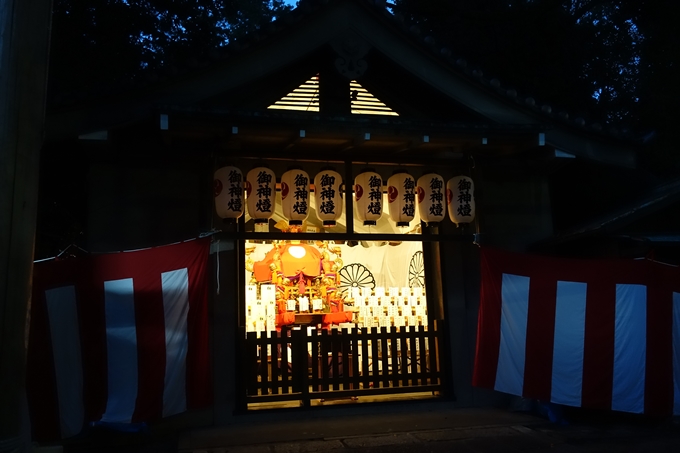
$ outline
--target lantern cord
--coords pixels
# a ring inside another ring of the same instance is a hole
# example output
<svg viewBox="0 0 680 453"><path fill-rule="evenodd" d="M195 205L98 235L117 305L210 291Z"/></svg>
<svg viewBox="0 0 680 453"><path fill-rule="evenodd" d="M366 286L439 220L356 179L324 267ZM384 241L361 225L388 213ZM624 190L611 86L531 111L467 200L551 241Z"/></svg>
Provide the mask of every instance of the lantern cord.
<svg viewBox="0 0 680 453"><path fill-rule="evenodd" d="M219 295L220 293L220 265L219 254L220 256L219 249L219 240L220 239L216 240L217 248L217 253L215 253L217 262L216 265L216 279L217 283L216 288L216 294Z"/></svg>
<svg viewBox="0 0 680 453"><path fill-rule="evenodd" d="M74 258L83 255L89 254L89 252L82 248L74 244L70 244L56 256L57 259L61 259Z"/></svg>

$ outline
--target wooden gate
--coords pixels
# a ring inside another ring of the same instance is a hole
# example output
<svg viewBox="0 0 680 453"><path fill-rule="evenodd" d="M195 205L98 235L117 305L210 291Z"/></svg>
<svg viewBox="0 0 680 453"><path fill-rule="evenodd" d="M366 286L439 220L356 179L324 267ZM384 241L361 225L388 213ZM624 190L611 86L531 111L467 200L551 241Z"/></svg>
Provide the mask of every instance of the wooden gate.
<svg viewBox="0 0 680 453"><path fill-rule="evenodd" d="M297 400L304 405L310 405L311 399L320 399L441 390L443 374L440 359L440 353L443 342L443 321L435 322L427 327L377 328L333 329L329 330L300 328L296 329L282 328L281 332L270 332L269 338L263 334L259 339L256 332L241 333L245 346L241 349L246 403Z"/></svg>

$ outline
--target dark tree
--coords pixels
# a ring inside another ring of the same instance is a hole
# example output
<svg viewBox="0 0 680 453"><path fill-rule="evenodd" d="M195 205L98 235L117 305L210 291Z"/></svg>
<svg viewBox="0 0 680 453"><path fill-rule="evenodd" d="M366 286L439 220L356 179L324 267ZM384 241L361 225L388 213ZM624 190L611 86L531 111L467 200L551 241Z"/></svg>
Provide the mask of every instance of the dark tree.
<svg viewBox="0 0 680 453"><path fill-rule="evenodd" d="M536 97L538 102L548 102L573 114L584 115L589 112L608 113L614 117L627 115L613 108L610 113L607 108L615 97L631 97L636 75L634 60L636 49L634 44L635 34L627 25L625 30L611 20L603 21L603 4L588 11L580 10L571 2L560 0L538 0L534 1L500 0L467 1L463 0L397 0L396 8L423 27L423 31L437 37L454 52L480 68L489 76L499 77L505 85L516 88L522 95ZM622 74L612 77L614 70L622 70ZM598 10L597 18L593 11Z"/></svg>
<svg viewBox="0 0 680 453"><path fill-rule="evenodd" d="M175 71L178 66L189 65L195 66L198 61L210 58L223 46L258 28L289 8L281 0L54 0L50 88L52 93L65 93L93 86L118 84L164 71Z"/></svg>
<svg viewBox="0 0 680 453"><path fill-rule="evenodd" d="M535 97L538 103L549 103L555 111L564 110L573 118L581 116L592 122L601 122L606 129L615 128L619 131L632 131L649 146L643 161L660 174L673 175L680 157L675 145L680 137L676 123L680 118L676 105L679 95L680 38L676 30L673 0L642 0L633 2L624 0L394 0L393 10L418 24L422 33L430 34L470 63L482 69L487 76L500 78L504 86L512 87L525 96Z"/></svg>

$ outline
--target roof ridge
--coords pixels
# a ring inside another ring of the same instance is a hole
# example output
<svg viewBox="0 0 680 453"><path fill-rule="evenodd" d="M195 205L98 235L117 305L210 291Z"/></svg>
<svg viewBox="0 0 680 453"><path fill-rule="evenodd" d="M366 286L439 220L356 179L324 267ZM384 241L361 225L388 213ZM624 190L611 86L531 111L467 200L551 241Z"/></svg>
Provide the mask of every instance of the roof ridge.
<svg viewBox="0 0 680 453"><path fill-rule="evenodd" d="M455 56L449 48L437 45L437 39L432 35L423 36L419 27L414 22L408 23L402 14L388 11L389 6L386 0L300 0L297 7L284 13L254 32L240 38L236 38L224 46L211 50L208 54L208 58L199 59L195 57L187 59L184 65L180 67L173 65L154 71L139 74L140 78L117 86L106 85L90 92L56 93L53 97L60 106L69 106L84 100L93 94L101 94L114 97L117 93L146 88L152 85L176 81L198 69L205 69L225 61L230 57L248 50L255 45L262 44L273 36L299 22L313 13L334 3L349 2L368 7L375 13L387 19L409 36L412 41L426 49L446 67L489 91L505 101L528 111L544 120L554 122L581 132L616 140L637 141L639 138L626 129L620 130L614 126L605 129L600 122L588 122L581 116L572 119L569 113L562 109L555 113L552 105L536 101L533 95L520 95L513 87L504 87L498 77L487 77L480 67L470 67L467 60L460 56Z"/></svg>

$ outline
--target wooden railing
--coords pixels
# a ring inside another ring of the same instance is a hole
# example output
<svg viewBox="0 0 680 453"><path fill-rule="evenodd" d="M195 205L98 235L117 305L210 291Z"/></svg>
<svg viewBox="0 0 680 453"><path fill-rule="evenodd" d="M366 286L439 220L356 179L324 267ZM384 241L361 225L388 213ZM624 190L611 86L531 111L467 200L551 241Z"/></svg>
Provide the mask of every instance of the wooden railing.
<svg viewBox="0 0 680 453"><path fill-rule="evenodd" d="M270 336L242 331L244 340L242 352L243 377L246 393L245 399L247 403L288 400L300 400L303 405L309 405L312 399L321 399L425 391L437 391L441 389L443 374L439 357L443 339L443 323L434 321L429 327L408 328L366 328L319 330L304 327L297 329L282 328L281 332L269 332Z"/></svg>

